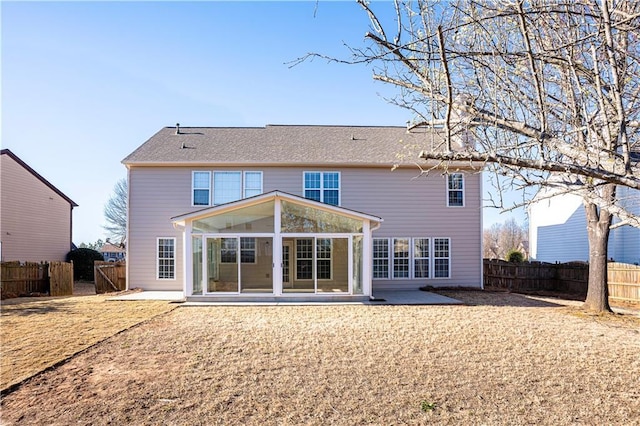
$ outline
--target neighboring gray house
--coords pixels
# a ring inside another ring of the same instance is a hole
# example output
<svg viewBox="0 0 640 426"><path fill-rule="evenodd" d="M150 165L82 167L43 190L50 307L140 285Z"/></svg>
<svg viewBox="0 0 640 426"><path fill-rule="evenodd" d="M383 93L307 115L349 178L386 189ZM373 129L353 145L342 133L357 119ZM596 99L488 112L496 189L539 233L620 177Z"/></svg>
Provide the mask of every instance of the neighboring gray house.
<svg viewBox="0 0 640 426"><path fill-rule="evenodd" d="M113 244L107 241L98 251L102 254L105 261L114 262L125 260L126 256L126 249L118 245Z"/></svg>
<svg viewBox="0 0 640 426"><path fill-rule="evenodd" d="M482 288L481 174L467 163L453 165L446 171L438 169L419 177L417 152L442 143L436 132L417 129L410 132L401 127L320 126L270 125L258 128L163 128L122 161L128 169L129 199L127 249L128 287L152 290L182 290L190 300L241 298L275 298L364 299L377 289L408 289L428 285Z"/></svg>
<svg viewBox="0 0 640 426"><path fill-rule="evenodd" d="M543 191L536 197L540 199L529 207L529 228L530 260L550 262L589 261L589 247L587 231L586 213L580 196L571 194L558 195L547 198L548 191ZM640 229L626 225L614 228L610 233L608 248L608 258L620 263L640 263ZM618 197L626 204L627 209L640 217L640 191L624 187L618 187L617 192ZM614 224L618 221L614 217Z"/></svg>
<svg viewBox="0 0 640 426"><path fill-rule="evenodd" d="M64 261L68 252L72 249L72 209L78 205L54 186L8 149L2 149L0 153L0 249L2 261Z"/></svg>

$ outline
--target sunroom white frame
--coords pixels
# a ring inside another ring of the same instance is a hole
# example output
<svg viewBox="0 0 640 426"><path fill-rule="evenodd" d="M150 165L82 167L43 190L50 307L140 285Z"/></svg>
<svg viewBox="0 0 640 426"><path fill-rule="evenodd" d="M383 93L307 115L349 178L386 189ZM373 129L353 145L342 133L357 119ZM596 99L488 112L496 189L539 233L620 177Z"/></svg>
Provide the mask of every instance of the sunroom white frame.
<svg viewBox="0 0 640 426"><path fill-rule="evenodd" d="M193 295L193 264L192 239L193 235L202 237L203 256L206 256L205 248L207 238L271 237L273 242L272 256L273 262L272 275L273 293L242 293L239 284L237 292L207 293L205 283L202 283L202 295L207 297L226 296L268 295L276 297L285 296L342 296L346 295L363 296L372 296L372 232L378 228L383 220L379 217L328 204L322 203L279 191L273 191L268 193L217 206L207 208L172 218L174 226L183 228L183 271L184 281L183 285L185 296L195 298L201 295ZM348 292L317 292L317 272L314 272L314 293L283 293L282 270L282 238L346 238L348 242ZM362 232L348 233L282 233L281 217L282 211L281 201L286 201L362 221ZM226 213L238 209L257 205L274 200L274 233L193 233L193 221ZM354 237L362 237L361 279L362 283L362 294L353 294L354 287L353 252ZM206 257L203 257L203 281L207 276ZM238 283L241 282L240 268L242 263L238 261Z"/></svg>

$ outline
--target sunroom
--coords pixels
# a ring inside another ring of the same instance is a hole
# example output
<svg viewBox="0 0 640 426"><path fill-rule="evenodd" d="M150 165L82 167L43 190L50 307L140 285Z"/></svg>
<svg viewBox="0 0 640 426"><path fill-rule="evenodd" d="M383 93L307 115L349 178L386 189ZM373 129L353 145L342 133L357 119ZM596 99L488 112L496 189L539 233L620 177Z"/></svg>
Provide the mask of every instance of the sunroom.
<svg viewBox="0 0 640 426"><path fill-rule="evenodd" d="M183 229L184 243L184 292L187 299L192 301L261 300L365 300L371 295L371 233L380 226L382 219L375 216L277 191L260 195L171 218L175 226Z"/></svg>

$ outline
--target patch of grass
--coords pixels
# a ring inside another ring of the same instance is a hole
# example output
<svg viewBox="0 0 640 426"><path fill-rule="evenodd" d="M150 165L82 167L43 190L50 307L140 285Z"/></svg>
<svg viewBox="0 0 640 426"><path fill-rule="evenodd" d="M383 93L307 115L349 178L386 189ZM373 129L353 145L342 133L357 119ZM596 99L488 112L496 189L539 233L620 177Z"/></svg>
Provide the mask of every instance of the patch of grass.
<svg viewBox="0 0 640 426"><path fill-rule="evenodd" d="M0 391L4 391L20 382L117 333L164 312L173 310L176 306L163 301L108 301L106 296L86 296L81 297L34 299L16 299L3 303L0 318Z"/></svg>
<svg viewBox="0 0 640 426"><path fill-rule="evenodd" d="M426 400L422 400L420 406L422 411L424 412L428 412L433 411L437 408L437 404L434 402L430 402Z"/></svg>

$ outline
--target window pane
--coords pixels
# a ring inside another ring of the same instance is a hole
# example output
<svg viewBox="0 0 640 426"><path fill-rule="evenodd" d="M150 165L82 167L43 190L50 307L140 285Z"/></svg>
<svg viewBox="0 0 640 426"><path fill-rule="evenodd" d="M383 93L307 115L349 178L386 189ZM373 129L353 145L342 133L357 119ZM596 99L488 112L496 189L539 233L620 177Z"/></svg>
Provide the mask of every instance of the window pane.
<svg viewBox="0 0 640 426"><path fill-rule="evenodd" d="M347 217L334 213L285 201L282 201L281 232L286 233L300 232L315 233L357 233L362 232L364 221Z"/></svg>
<svg viewBox="0 0 640 426"><path fill-rule="evenodd" d="M429 260L427 259L415 259L414 262L414 277L417 278L428 278L429 276Z"/></svg>
<svg viewBox="0 0 640 426"><path fill-rule="evenodd" d="M256 245L255 247L256 242L255 238L241 238L241 263L256 263Z"/></svg>
<svg viewBox="0 0 640 426"><path fill-rule="evenodd" d="M208 172L194 172L193 175L193 185L194 189L209 189L210 185L210 173Z"/></svg>
<svg viewBox="0 0 640 426"><path fill-rule="evenodd" d="M195 188L194 193L193 205L208 205L209 203L209 190L196 189Z"/></svg>
<svg viewBox="0 0 640 426"><path fill-rule="evenodd" d="M236 263L237 255L237 240L234 238L221 238L221 246L220 253L221 263Z"/></svg>
<svg viewBox="0 0 640 426"><path fill-rule="evenodd" d="M448 259L435 259L434 268L434 277L437 278L448 278L449 276L449 266Z"/></svg>
<svg viewBox="0 0 640 426"><path fill-rule="evenodd" d="M324 186L322 186L326 189L339 189L340 185L339 184L339 173L335 172L325 172L323 175L323 180Z"/></svg>
<svg viewBox="0 0 640 426"><path fill-rule="evenodd" d="M321 201L321 196L320 198L321 191L319 190L305 190L305 198L317 201Z"/></svg>
<svg viewBox="0 0 640 426"><path fill-rule="evenodd" d="M451 174L448 176L449 180L449 189L452 190L462 190L463 188L463 179L462 174L455 173L457 174Z"/></svg>
<svg viewBox="0 0 640 426"><path fill-rule="evenodd" d="M240 208L227 212L199 219L193 222L193 232L210 233L229 233L274 232L274 201L269 201L248 207Z"/></svg>
<svg viewBox="0 0 640 426"><path fill-rule="evenodd" d="M449 194L449 206L463 206L463 195L462 191L450 191Z"/></svg>
<svg viewBox="0 0 640 426"><path fill-rule="evenodd" d="M241 198L242 178L242 172L214 172L214 204L218 205L238 200Z"/></svg>
<svg viewBox="0 0 640 426"><path fill-rule="evenodd" d="M325 190L324 193L324 203L334 205L339 205L339 191L335 190Z"/></svg>
<svg viewBox="0 0 640 426"><path fill-rule="evenodd" d="M425 238L414 238L414 257L419 258L424 258L429 257L429 239Z"/></svg>
<svg viewBox="0 0 640 426"><path fill-rule="evenodd" d="M317 189L321 188L321 174L318 172L305 172L304 177L304 183L305 189Z"/></svg>

